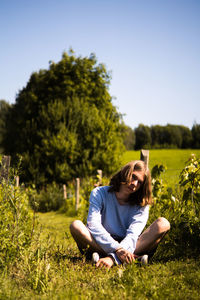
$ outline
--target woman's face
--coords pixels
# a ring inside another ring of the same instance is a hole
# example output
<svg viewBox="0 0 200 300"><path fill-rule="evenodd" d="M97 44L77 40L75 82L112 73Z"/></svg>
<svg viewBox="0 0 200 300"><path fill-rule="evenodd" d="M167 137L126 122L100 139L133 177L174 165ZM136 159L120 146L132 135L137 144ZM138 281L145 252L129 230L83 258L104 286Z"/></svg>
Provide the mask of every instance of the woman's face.
<svg viewBox="0 0 200 300"><path fill-rule="evenodd" d="M126 193L130 194L135 192L140 188L144 181L145 177L145 175L143 171L133 171L132 176L132 180L128 183L124 184L122 189L125 191L126 191Z"/></svg>

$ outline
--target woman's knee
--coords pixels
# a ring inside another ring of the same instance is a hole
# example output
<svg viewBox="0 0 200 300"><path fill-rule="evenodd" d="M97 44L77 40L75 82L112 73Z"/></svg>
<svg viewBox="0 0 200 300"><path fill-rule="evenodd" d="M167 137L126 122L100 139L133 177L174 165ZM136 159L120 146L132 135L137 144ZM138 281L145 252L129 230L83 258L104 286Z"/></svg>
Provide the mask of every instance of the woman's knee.
<svg viewBox="0 0 200 300"><path fill-rule="evenodd" d="M169 231L170 229L170 225L169 221L165 218L164 217L160 217L154 222L156 222L156 226L159 234L165 233Z"/></svg>
<svg viewBox="0 0 200 300"><path fill-rule="evenodd" d="M74 220L70 225L70 231L73 235L73 233L77 233L81 231L81 228L85 225L81 222L83 221L78 220Z"/></svg>

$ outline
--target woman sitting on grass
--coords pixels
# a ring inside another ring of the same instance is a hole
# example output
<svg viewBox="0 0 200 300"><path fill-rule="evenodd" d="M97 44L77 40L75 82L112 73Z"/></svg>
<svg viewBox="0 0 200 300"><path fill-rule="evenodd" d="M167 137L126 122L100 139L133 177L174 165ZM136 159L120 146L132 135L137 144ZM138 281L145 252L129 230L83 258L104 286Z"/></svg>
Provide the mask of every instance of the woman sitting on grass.
<svg viewBox="0 0 200 300"><path fill-rule="evenodd" d="M170 224L165 218L161 217L155 221L141 234L147 222L149 213L149 206L152 202L151 193L151 178L150 173L143 161L137 160L128 163L117 173L111 178L109 186L103 186L95 188L91 193L89 210L86 227L80 220L74 220L70 226L71 233L78 247L82 254L86 253L91 256L97 267L105 267L109 269L115 264L132 263L136 258L140 257L146 264L149 258L155 251L158 244L170 228Z"/></svg>

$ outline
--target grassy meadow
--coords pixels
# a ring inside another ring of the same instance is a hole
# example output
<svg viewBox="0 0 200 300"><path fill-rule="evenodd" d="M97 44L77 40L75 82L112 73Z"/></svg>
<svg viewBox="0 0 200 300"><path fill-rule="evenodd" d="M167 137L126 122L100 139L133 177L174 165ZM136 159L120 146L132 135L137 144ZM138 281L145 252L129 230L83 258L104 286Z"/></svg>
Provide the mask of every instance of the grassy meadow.
<svg viewBox="0 0 200 300"><path fill-rule="evenodd" d="M175 260L166 262L158 261L154 261L150 264L146 266L141 266L137 264L128 265L123 267L114 267L108 271L104 269L97 269L90 262L86 261L80 254L69 232L69 225L73 218L65 216L62 214L50 212L51 213L38 213L38 220L41 226L41 240L40 252L46 251L46 257L38 260L36 270L30 270L29 278L30 282L25 280L23 271L13 274L13 279L7 276L6 272L0 276L0 299L31 299L44 300L51 299L55 300L70 299L137 299L141 300L152 299L199 299L200 271L200 261L194 258L183 260ZM32 266L28 265L23 268ZM47 265L49 269L47 273Z"/></svg>
<svg viewBox="0 0 200 300"><path fill-rule="evenodd" d="M26 251L22 252L21 257L16 260L13 264L5 268L0 277L0 299L33 299L42 300L51 299L55 300L72 299L113 299L135 299L139 300L154 299L174 299L178 300L191 299L199 299L200 273L200 259L195 257L180 258L165 260L154 258L150 264L146 266L141 266L137 263L120 267L114 266L111 270L97 269L92 265L90 261L86 261L79 252L69 230L69 226L72 221L80 216L69 216L63 213L55 212L49 212L47 213L36 213L36 219L38 223L38 228L32 244L31 248ZM189 156L193 153L200 157L200 150L150 150L150 168L157 164L163 164L168 168L163 177L166 182L174 184L178 181L178 176ZM124 155L123 160L123 164L134 159L139 159L140 155L140 151L127 151Z"/></svg>

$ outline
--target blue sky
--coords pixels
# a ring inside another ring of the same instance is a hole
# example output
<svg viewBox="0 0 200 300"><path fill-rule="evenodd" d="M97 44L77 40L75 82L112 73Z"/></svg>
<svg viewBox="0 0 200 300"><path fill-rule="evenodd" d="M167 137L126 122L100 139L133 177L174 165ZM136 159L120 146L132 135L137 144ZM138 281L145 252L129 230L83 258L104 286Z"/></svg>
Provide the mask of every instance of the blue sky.
<svg viewBox="0 0 200 300"><path fill-rule="evenodd" d="M16 95L26 84L30 77L31 73L43 69L48 69L50 61L58 62L62 58L62 53L72 47L76 55L87 56L94 52L99 63L104 63L108 71L112 72L112 78L109 91L113 98L113 103L124 116L123 118L126 124L135 129L141 123L150 126L155 124L166 125L167 123L184 125L191 128L194 122L200 124L200 0L131 0L55 0L0 0L0 98L11 103L15 102Z"/></svg>

